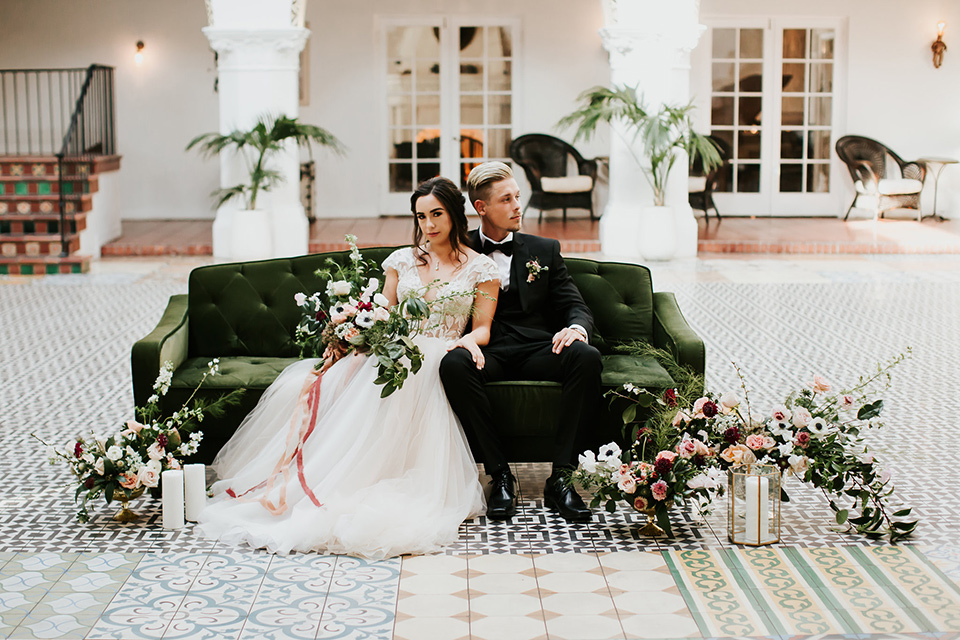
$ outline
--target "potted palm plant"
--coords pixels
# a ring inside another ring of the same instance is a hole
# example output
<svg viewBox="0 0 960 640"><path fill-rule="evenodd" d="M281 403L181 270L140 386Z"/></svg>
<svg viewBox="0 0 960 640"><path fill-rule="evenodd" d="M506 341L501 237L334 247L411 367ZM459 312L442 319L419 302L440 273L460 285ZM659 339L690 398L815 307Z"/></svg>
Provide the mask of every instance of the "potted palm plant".
<svg viewBox="0 0 960 640"><path fill-rule="evenodd" d="M694 131L692 121L693 103L680 106L664 104L655 112L646 108L638 96L635 88L615 85L611 88L597 86L582 92L577 99L579 107L559 121L558 126L564 128L576 126L574 141L590 139L601 122L614 126L610 128L619 135L633 136L624 140L626 146L642 171L653 192L653 206L644 208L639 214L646 218L643 228L673 229L673 213L666 201L666 190L670 173L682 151L687 153L690 163L700 158L706 172L722 163L717 146L709 137ZM675 232L667 234L673 243L661 235L642 252L645 257L672 257L676 241ZM639 142L645 155L643 159L636 156L632 142Z"/></svg>
<svg viewBox="0 0 960 640"><path fill-rule="evenodd" d="M188 143L186 150L197 148L200 153L208 157L215 156L228 149L232 149L245 160L249 178L247 182L214 191L218 209L232 200L239 199L243 203L233 224L233 245L249 246L251 241L257 243L260 249L251 251L232 251L232 257L236 259L248 259L269 257L269 249L263 250L264 245L270 245L270 220L267 212L257 209L258 199L261 194L270 190L284 179L282 174L269 166L271 159L285 149L288 141L294 140L298 148L306 146L312 159L312 144L316 143L342 155L344 148L342 143L331 133L320 127L303 123L282 114L276 115L265 114L259 118L252 128L245 130L238 129L226 134L216 132L201 134Z"/></svg>
<svg viewBox="0 0 960 640"><path fill-rule="evenodd" d="M322 128L300 122L281 114L276 116L262 115L250 130L235 130L227 134L213 132L200 135L191 140L186 149L198 148L200 152L208 157L216 156L224 150L232 148L243 155L249 171L249 182L214 191L218 208L235 198L242 198L248 210L256 210L258 194L269 190L283 179L280 173L267 167L268 160L283 149L286 141L292 139L296 141L298 147L306 146L312 158L312 142L328 147L338 153L344 152L343 146L334 135ZM253 154L242 153L249 148Z"/></svg>

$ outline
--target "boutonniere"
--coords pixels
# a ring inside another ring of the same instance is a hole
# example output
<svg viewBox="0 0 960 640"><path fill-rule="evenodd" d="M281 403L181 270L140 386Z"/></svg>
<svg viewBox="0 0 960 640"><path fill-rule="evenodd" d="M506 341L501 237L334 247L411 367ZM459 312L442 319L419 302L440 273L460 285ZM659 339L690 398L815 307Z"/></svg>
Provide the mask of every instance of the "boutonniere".
<svg viewBox="0 0 960 640"><path fill-rule="evenodd" d="M529 284L540 278L542 272L548 271L550 267L541 266L538 261L537 256L525 264L529 274L526 280Z"/></svg>

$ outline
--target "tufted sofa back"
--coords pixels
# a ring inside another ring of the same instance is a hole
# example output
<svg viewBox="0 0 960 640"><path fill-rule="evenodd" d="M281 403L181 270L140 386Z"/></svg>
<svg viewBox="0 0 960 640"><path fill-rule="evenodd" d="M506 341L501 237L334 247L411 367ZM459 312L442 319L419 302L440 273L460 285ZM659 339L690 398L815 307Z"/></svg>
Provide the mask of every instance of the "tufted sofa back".
<svg viewBox="0 0 960 640"><path fill-rule="evenodd" d="M639 265L574 258L565 258L568 270L594 316L595 328L591 343L606 355L617 345L635 341L653 342L653 295L651 274L648 268Z"/></svg>
<svg viewBox="0 0 960 640"><path fill-rule="evenodd" d="M316 270L326 267L328 258L339 264L347 264L349 251L335 252L251 262L212 265L194 269L190 274L188 288L190 357L226 357L247 356L296 357L300 352L293 340L293 332L302 313L293 301L296 293L310 293L321 289L326 284L315 275ZM592 342L604 353L609 353L614 345L633 340L651 340L653 320L652 284L649 270L643 266L570 258L566 262L570 273L595 317L596 332ZM363 248L363 258L381 264L395 247Z"/></svg>

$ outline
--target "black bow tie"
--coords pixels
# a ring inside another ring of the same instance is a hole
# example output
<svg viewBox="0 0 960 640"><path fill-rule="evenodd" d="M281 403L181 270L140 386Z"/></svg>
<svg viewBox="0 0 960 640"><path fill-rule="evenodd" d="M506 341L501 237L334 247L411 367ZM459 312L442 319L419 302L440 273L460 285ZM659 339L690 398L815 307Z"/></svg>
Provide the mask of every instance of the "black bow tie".
<svg viewBox="0 0 960 640"><path fill-rule="evenodd" d="M495 251L500 251L507 256L511 256L514 248L513 244L513 240L509 240L502 243L495 243L491 241L484 241L481 248L482 253L489 255L491 253Z"/></svg>

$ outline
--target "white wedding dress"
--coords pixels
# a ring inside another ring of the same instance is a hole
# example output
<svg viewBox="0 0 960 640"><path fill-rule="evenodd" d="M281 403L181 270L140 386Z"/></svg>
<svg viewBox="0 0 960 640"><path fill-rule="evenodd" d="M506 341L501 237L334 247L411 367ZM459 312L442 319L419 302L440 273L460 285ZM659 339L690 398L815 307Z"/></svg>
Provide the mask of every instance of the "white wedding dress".
<svg viewBox="0 0 960 640"><path fill-rule="evenodd" d="M290 365L276 379L212 463L220 480L213 485L214 496L199 516L201 534L230 543L244 542L273 552L308 551L355 555L376 559L400 555L431 553L457 540L459 524L484 510L484 500L476 465L460 425L447 400L439 376L439 364L449 345L460 337L468 321L476 284L500 278L492 259L479 254L445 283L430 291L437 297L465 294L438 302L415 341L425 356L420 372L408 377L401 389L381 400L382 387L374 384L378 368L365 356L354 354L337 361L322 377L315 429L302 445L302 476L321 507L303 490L295 459L276 475L276 465L288 450L291 430L299 428L299 397L318 360L309 358ZM392 253L382 266L398 270L398 300L424 290L411 247ZM281 488L285 489L286 509L275 515L263 505L280 503ZM261 484L273 475L272 488Z"/></svg>

